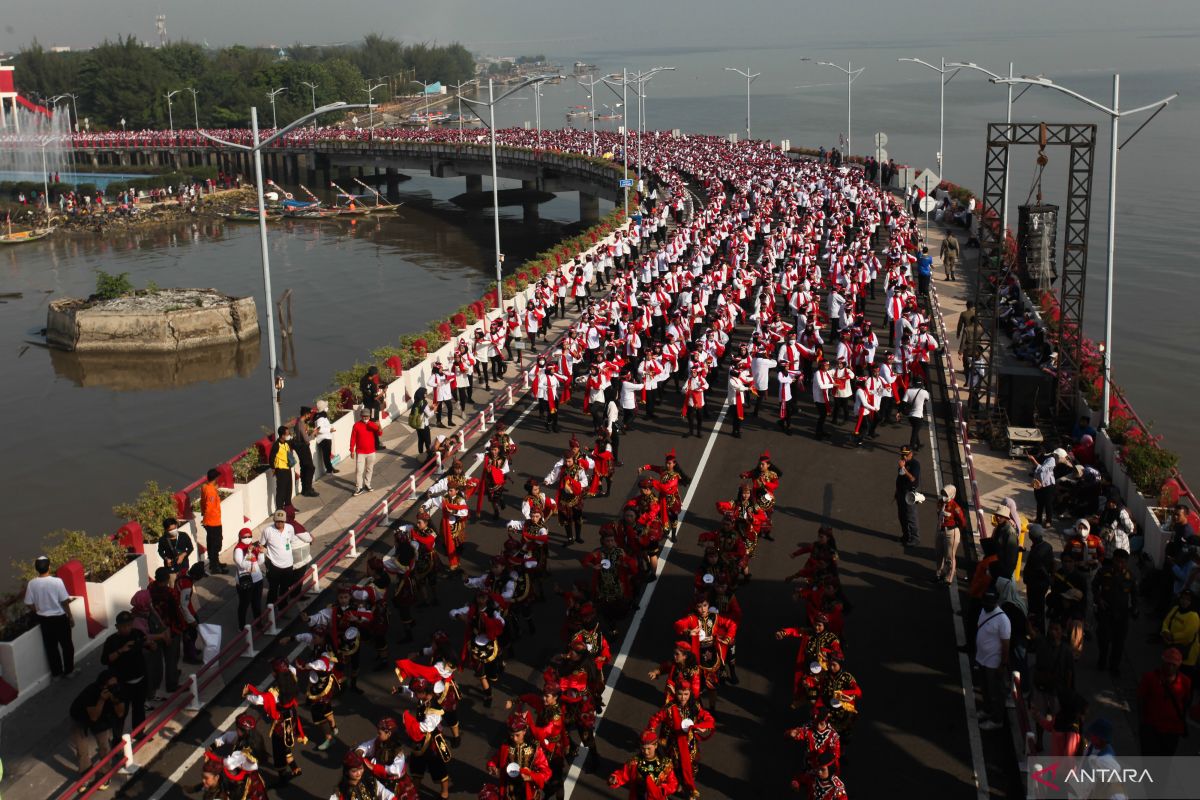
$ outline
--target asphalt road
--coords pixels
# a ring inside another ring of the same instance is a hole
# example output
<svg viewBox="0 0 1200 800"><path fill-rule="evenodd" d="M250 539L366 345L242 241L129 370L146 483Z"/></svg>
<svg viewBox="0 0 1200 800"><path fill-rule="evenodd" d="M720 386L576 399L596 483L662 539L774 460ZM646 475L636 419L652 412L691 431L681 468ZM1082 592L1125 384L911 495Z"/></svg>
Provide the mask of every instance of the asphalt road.
<svg viewBox="0 0 1200 800"><path fill-rule="evenodd" d="M613 649L628 653L598 731L600 762L594 774L581 774L570 796L582 799L624 795L606 787L607 774L635 751L637 737L662 697L661 682L651 683L646 673L671 653L673 621L687 612L693 592L692 582L702 551L695 537L718 524L714 502L732 497L741 471L751 468L764 449L784 471L774 521L776 542L762 542L753 563L754 579L737 592L746 616L737 637L740 685L721 688L716 734L702 745L699 787L705 798L787 797L793 760L799 755L782 731L803 721L788 706L796 641L775 641L775 629L800 623L800 610L783 579L801 565L787 556L799 544L813 540L818 524L829 523L836 531L845 590L853 605L843 636L846 666L864 689L859 721L844 749L843 778L853 798L914 794L963 799L976 793L948 592L932 583L933 500L921 508L922 547L901 548L892 496L897 449L908 440L908 424L880 428L881 437L861 449L852 447L845 423L825 442L814 441L810 401L788 438L773 425L778 403L766 399L761 420L747 419L741 440L731 438L727 419L710 445L711 429L726 394L724 369L709 397L707 430L702 438L688 437L672 391L656 421L639 420L621 442L622 467L615 474L612 497L587 501L583 545L552 545L552 579L564 588L584 573L577 560L597 544L598 524L613 518L636 484L638 464L655 463L672 447L695 483L678 538L630 642L613 642ZM540 669L560 645L561 602L552 596L533 610L538 632L519 639L491 709L484 709L474 676L462 673L464 738L450 767L454 798L474 797L486 777L482 766L503 735L504 700L540 685ZM274 795L283 798L327 798L335 787L345 749L373 736L373 721L384 714L398 714L406 706L388 693L394 681L390 669L370 672L373 655L363 652L362 695L344 693L337 705L339 743L324 754L308 746L297 751L305 775ZM506 416L519 445L508 497L517 502L526 476L544 476L573 433L589 445L591 428L574 399L558 434L546 432L524 402ZM240 703L239 684L229 689L122 793L133 798L184 798L170 778ZM469 590L446 578L439 587L440 607L420 610L414 645L391 644L392 657L408 656L439 627L458 639L462 629L446 612L467 602ZM477 575L504 539L503 524L485 516L471 523L464 569ZM262 681L270 658L287 654L275 645L249 668L245 681ZM931 448L922 449L923 490L935 497ZM181 786L198 782L199 763L178 779ZM332 602L326 591L313 608ZM949 451L944 435L938 446L943 455Z"/></svg>

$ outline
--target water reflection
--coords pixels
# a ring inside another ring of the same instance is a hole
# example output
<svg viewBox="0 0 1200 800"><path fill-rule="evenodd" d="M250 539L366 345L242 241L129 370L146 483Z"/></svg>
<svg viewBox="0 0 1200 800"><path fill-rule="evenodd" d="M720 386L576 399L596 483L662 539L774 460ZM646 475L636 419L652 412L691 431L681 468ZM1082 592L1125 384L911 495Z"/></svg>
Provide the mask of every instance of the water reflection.
<svg viewBox="0 0 1200 800"><path fill-rule="evenodd" d="M235 377L248 377L257 368L261 355L260 336L252 340L226 345L167 353L148 353L144 354L71 352L55 349L49 351L51 364L56 374L71 381L76 386L87 388L103 388L119 392L177 389L204 382L216 382Z"/></svg>

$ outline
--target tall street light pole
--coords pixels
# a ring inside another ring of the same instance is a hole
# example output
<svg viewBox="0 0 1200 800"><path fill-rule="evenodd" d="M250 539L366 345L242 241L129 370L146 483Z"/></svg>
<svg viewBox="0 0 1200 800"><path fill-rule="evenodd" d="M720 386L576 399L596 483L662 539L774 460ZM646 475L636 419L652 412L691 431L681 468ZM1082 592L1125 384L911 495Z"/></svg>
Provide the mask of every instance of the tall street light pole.
<svg viewBox="0 0 1200 800"><path fill-rule="evenodd" d="M919 58L897 58L898 62L905 62L916 63L939 73L939 144L936 156L939 177L945 180L944 163L944 133L945 87L962 68L948 68L943 56L940 61L940 67Z"/></svg>
<svg viewBox="0 0 1200 800"><path fill-rule="evenodd" d="M595 87L599 84L605 82L603 77L594 78L589 81L579 76L577 79L581 86L587 87L591 108L590 115L592 140L591 155L595 157L598 146L595 125Z"/></svg>
<svg viewBox="0 0 1200 800"><path fill-rule="evenodd" d="M174 143L173 112L172 105L172 99L175 95L179 94L181 90L174 90L168 92L165 94L168 105L169 122L170 136L172 144Z"/></svg>
<svg viewBox="0 0 1200 800"><path fill-rule="evenodd" d="M998 84L1016 84L1037 86L1049 88L1077 99L1109 116L1110 126L1109 194L1107 212L1106 277L1105 310L1105 329L1103 347L1104 371L1102 409L1102 426L1107 427L1110 421L1112 354L1112 314L1115 271L1115 239L1118 153L1172 101L1178 97L1176 93L1152 103L1129 110L1120 110L1120 93L1119 74L1114 74L1111 107L1057 84L1046 78L992 78L992 82ZM1124 142L1119 142L1119 123L1122 117L1135 115L1147 111L1154 111Z"/></svg>
<svg viewBox="0 0 1200 800"><path fill-rule="evenodd" d="M501 251L496 150L495 108L498 103L526 87L542 83L552 76L540 76L526 80L497 97L494 94L494 81L489 77L488 84L488 102L462 98L462 102L468 103L468 108L490 129L490 143L493 204L497 308L503 307L503 295L502 272L503 255ZM474 106L489 109L489 119L485 119Z"/></svg>
<svg viewBox="0 0 1200 800"><path fill-rule="evenodd" d="M276 96L287 91L286 87L282 87L268 92L267 96L270 102L272 111L272 129L277 128L276 105Z"/></svg>
<svg viewBox="0 0 1200 800"><path fill-rule="evenodd" d="M846 141L846 157L852 154L852 137L851 133L852 123L852 83L866 68L853 69L852 62L848 61L846 68L833 62L821 61L817 64L832 67L847 75L847 118Z"/></svg>
<svg viewBox="0 0 1200 800"><path fill-rule="evenodd" d="M1007 83L1006 124L1010 138L1012 134L1012 111L1014 103L1031 87L1026 85L1014 98L1013 91L1014 87L1013 83ZM1005 170L1005 178L1001 224L1002 240L1006 241L1008 226L1008 187L1009 163L1006 159ZM947 68L951 67L972 70L980 72L992 79L1000 80L1004 77L973 62L950 62L945 64ZM1009 61L1008 80L1014 79L1014 63ZM1033 78L1038 79L1044 76L1038 75Z"/></svg>
<svg viewBox="0 0 1200 800"><path fill-rule="evenodd" d="M261 151L291 131L309 120L326 113L364 107L360 104L348 105L343 101L323 106L294 121L265 139L260 139L258 123L257 107L251 107L251 125L254 144L250 146L226 141L200 131L200 135L218 144L253 153L259 222L260 253L265 297L264 307L267 329L270 369L269 374L273 423L272 433L277 432L281 424L280 396L281 386L277 381L282 377L277 362L274 327L273 306L263 182Z"/></svg>
<svg viewBox="0 0 1200 800"><path fill-rule="evenodd" d="M740 75L746 79L746 140L750 142L751 136L751 117L750 94L750 89L751 83L762 73L751 73L748 66L745 70L725 66L725 70L734 72Z"/></svg>
<svg viewBox="0 0 1200 800"><path fill-rule="evenodd" d="M464 138L464 122L462 112L462 100L461 93L463 88L468 85L476 83L478 79L471 79L453 85L457 99L459 136L460 140ZM540 146L540 116L539 118L539 148Z"/></svg>
<svg viewBox="0 0 1200 800"><path fill-rule="evenodd" d="M198 108L198 102L197 100L198 92L195 88L189 87L185 87L185 90L191 93L193 97L193 105L195 129L199 131Z"/></svg>
<svg viewBox="0 0 1200 800"><path fill-rule="evenodd" d="M366 92L368 95L368 102L367 106L369 111L368 120L368 130L373 129L373 114L375 106L373 103L373 92L385 85L381 83L374 85L372 85L369 80L366 84Z"/></svg>
<svg viewBox="0 0 1200 800"><path fill-rule="evenodd" d="M624 67L619 80L622 90L620 94L622 114L622 156L624 172L623 178L624 212L628 217L629 207L629 200L628 169L629 165L628 150L628 116L627 107L628 73ZM617 81L615 74L607 76L604 81L605 85L616 95L616 91L612 84Z"/></svg>

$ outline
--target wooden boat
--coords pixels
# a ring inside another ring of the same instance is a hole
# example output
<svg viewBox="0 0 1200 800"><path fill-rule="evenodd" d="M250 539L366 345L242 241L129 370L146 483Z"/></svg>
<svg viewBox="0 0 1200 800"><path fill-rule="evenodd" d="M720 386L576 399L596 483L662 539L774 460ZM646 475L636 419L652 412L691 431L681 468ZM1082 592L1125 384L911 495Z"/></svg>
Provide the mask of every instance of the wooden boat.
<svg viewBox="0 0 1200 800"><path fill-rule="evenodd" d="M241 207L231 212L225 213L221 215L226 221L238 223L254 223L258 221L259 217L257 209ZM275 211L271 210L265 210L265 217L267 221L275 221L280 219L282 215Z"/></svg>
<svg viewBox="0 0 1200 800"><path fill-rule="evenodd" d="M20 244L40 240L53 232L54 228L47 228L35 229L24 231L12 231L11 227L6 233L0 234L0 244Z"/></svg>

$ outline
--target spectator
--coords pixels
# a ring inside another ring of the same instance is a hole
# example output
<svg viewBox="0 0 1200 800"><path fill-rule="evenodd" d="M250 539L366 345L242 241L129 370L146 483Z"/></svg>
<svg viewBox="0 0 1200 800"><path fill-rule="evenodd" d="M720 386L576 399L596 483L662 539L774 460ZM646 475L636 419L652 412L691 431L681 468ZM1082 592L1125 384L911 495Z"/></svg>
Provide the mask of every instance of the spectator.
<svg viewBox="0 0 1200 800"><path fill-rule="evenodd" d="M1181 672L1191 680L1194 689L1196 684L1197 670L1197 662L1200 657L1200 614L1196 610L1193 592L1185 590L1178 595L1176 604L1165 617L1160 629L1160 634L1164 644L1179 649L1182 655Z"/></svg>
<svg viewBox="0 0 1200 800"><path fill-rule="evenodd" d="M1072 448L1071 453L1073 461L1079 465L1090 466L1094 464L1096 455L1095 450L1094 437L1089 434L1085 434L1076 445Z"/></svg>
<svg viewBox="0 0 1200 800"><path fill-rule="evenodd" d="M315 440L322 465L323 470L326 475L339 472L334 466L332 460L332 428L328 413L328 402L320 399L316 404L316 413L313 420L316 430Z"/></svg>
<svg viewBox="0 0 1200 800"><path fill-rule="evenodd" d="M924 246L921 249L921 254L917 259L916 269L918 281L918 294L922 296L928 296L933 268L933 260L928 251L928 247Z"/></svg>
<svg viewBox="0 0 1200 800"><path fill-rule="evenodd" d="M1062 709L1064 699L1074 692L1075 686L1074 659L1068 642L1064 639L1062 624L1056 621L1048 625L1046 635L1039 640L1034 650L1033 678L1032 682L1033 690L1030 697L1031 710L1035 721L1038 749L1042 747L1043 731L1052 727L1054 719Z"/></svg>
<svg viewBox="0 0 1200 800"><path fill-rule="evenodd" d="M152 707L164 697L158 693L163 683L165 664L163 655L169 634L153 609L148 589L142 589L134 594L130 602L134 628L144 633L148 643L146 662L147 668L147 709Z"/></svg>
<svg viewBox="0 0 1200 800"><path fill-rule="evenodd" d="M70 740L76 753L76 764L79 775L83 775L90 770L96 756L106 754L113 748L115 740L120 733L126 713L125 703L121 699L118 677L110 670L106 669L101 671L94 682L83 689L72 702L68 712L71 722ZM108 788L108 782L93 788L101 790Z"/></svg>
<svg viewBox="0 0 1200 800"><path fill-rule="evenodd" d="M1071 757L1080 755L1082 739L1083 722L1087 715L1089 706L1086 698L1076 691L1070 691L1061 700L1059 711L1055 714L1051 729L1052 741L1049 755Z"/></svg>
<svg viewBox="0 0 1200 800"><path fill-rule="evenodd" d="M269 604L286 601L296 580L294 568L295 558L293 550L298 542L311 543L312 537L308 532L297 533L292 525L288 523L286 511L278 510L273 515L272 523L263 530L260 540L266 555L267 578L269 586L267 599Z"/></svg>
<svg viewBox="0 0 1200 800"><path fill-rule="evenodd" d="M198 564L192 566L187 573L178 576L176 584L180 599L180 606L186 627L182 637L183 660L187 663L199 665L203 663L201 656L202 648L197 646L199 633L197 612L193 602L195 598L194 588L197 583L204 578L205 573L202 565Z"/></svg>
<svg viewBox="0 0 1200 800"><path fill-rule="evenodd" d="M269 452L268 461L274 473L275 481L275 505L277 510L284 510L290 506L294 485L294 479L292 470L297 464L297 455L293 452L290 442L290 434L287 426L279 426L275 440Z"/></svg>
<svg viewBox="0 0 1200 800"><path fill-rule="evenodd" d="M943 262L943 266L945 274L947 280L956 280L956 269L959 261L960 253L960 249L958 241L954 233L947 230L942 244L940 250L940 256Z"/></svg>
<svg viewBox="0 0 1200 800"><path fill-rule="evenodd" d="M1074 443L1079 443L1085 435L1095 437L1097 432L1091 423L1089 416L1085 415L1080 417L1072 429L1071 438Z"/></svg>
<svg viewBox="0 0 1200 800"><path fill-rule="evenodd" d="M121 611L116 618L116 631L105 640L101 656L101 663L114 674L119 684L121 698L132 716L131 723L135 729L145 720L148 683L146 651L150 644L145 633L134 626L134 615L128 611Z"/></svg>
<svg viewBox="0 0 1200 800"><path fill-rule="evenodd" d="M1097 669L1107 668L1114 677L1119 677L1121 660L1131 617L1136 618L1137 614L1136 582L1128 568L1128 551L1120 549L1113 553L1113 559L1099 569L1092 584L1097 624L1097 638L1099 654Z"/></svg>
<svg viewBox="0 0 1200 800"><path fill-rule="evenodd" d="M986 718L980 725L980 730L993 731L1003 727L1005 704L1005 680L1004 675L1009 659L1009 646L1012 634L1011 624L1007 615L998 606L998 594L990 589L983 594L983 607L976 622L976 661L984 671L983 693L986 710L979 715Z"/></svg>
<svg viewBox="0 0 1200 800"><path fill-rule="evenodd" d="M359 387L363 408L369 411L369 419L376 421L380 418L380 404L381 388L378 368L372 364L360 380Z"/></svg>
<svg viewBox="0 0 1200 800"><path fill-rule="evenodd" d="M315 473L315 465L313 461L312 450L313 433L309 426L312 415L312 408L302 405L294 426L294 450L297 456L300 471L301 489L301 495L308 497L316 497L320 495L313 489L313 480Z"/></svg>
<svg viewBox="0 0 1200 800"><path fill-rule="evenodd" d="M997 507L992 516L993 529L991 538L994 542L999 566L999 574L1011 579L1014 573L1020 550L1016 526L1012 519L1012 512L1007 504L1001 503Z"/></svg>
<svg viewBox="0 0 1200 800"><path fill-rule="evenodd" d="M261 544L253 542L253 533L250 528L242 528L239 533L239 541L234 550L235 583L238 599L238 630L243 629L246 624L248 610L253 612L255 619L261 616L262 610L263 559L264 549Z"/></svg>
<svg viewBox="0 0 1200 800"><path fill-rule="evenodd" d="M164 532L158 543L158 553L165 567L173 574L177 575L188 570L190 563L190 556L194 551L194 545L191 539L187 534L180 531L178 520L174 518L165 518L163 522Z"/></svg>
<svg viewBox="0 0 1200 800"><path fill-rule="evenodd" d="M1074 657L1077 661L1082 656L1084 639L1084 622L1086 611L1087 574L1081 567L1080 559L1072 553L1064 552L1061 558L1061 567L1053 576L1048 605L1048 619L1059 621L1064 627L1068 640L1071 644Z"/></svg>
<svg viewBox="0 0 1200 800"><path fill-rule="evenodd" d="M223 535L221 511L221 497L217 483L220 473L214 468L207 471L205 483L200 488L201 521L206 533L205 545L210 571L216 574L225 574L229 569L219 561L223 545Z"/></svg>
<svg viewBox="0 0 1200 800"><path fill-rule="evenodd" d="M1055 468L1059 463L1065 463L1068 454L1060 447L1039 461L1032 456L1028 456L1035 467L1033 485L1037 506L1035 523L1044 525L1053 526L1056 517L1055 508L1056 487Z"/></svg>
<svg viewBox="0 0 1200 800"><path fill-rule="evenodd" d="M966 527L966 518L962 508L955 500L957 489L954 485L945 485L941 491L939 501L939 512L938 537L936 543L936 565L934 581L950 585L956 580L956 557L962 529Z"/></svg>
<svg viewBox="0 0 1200 800"><path fill-rule="evenodd" d="M1022 579L1025 585L1031 624L1038 632L1046 630L1046 601L1055 567L1054 547L1045 539L1043 526L1034 524L1029 526L1029 535L1032 542L1024 564Z"/></svg>
<svg viewBox="0 0 1200 800"><path fill-rule="evenodd" d="M418 440L418 456L430 452L432 448L430 425L436 410L433 404L427 400L428 394L426 388L422 386L415 391L412 398L409 422L416 432Z"/></svg>
<svg viewBox="0 0 1200 800"><path fill-rule="evenodd" d="M41 631L43 644L52 677L68 676L74 671L74 651L71 629L75 626L70 607L70 599L63 581L59 577L49 575L50 559L46 556L40 556L33 561L37 576L28 582L24 599L24 603L32 608Z"/></svg>
<svg viewBox="0 0 1200 800"><path fill-rule="evenodd" d="M359 411L360 419L354 425L351 432L349 449L351 457L355 459L355 496L372 490L371 485L377 445L381 431L379 424L371 419L371 411L364 407Z"/></svg>
<svg viewBox="0 0 1200 800"><path fill-rule="evenodd" d="M165 689L168 695L176 691L179 687L181 643L181 638L187 627L180 601L179 590L174 586L175 576L167 567L160 567L148 587L152 609L164 626L164 635L161 649L163 661Z"/></svg>
<svg viewBox="0 0 1200 800"><path fill-rule="evenodd" d="M1177 748L1179 740L1187 731L1187 707L1191 697L1192 687L1190 679L1181 673L1182 655L1176 647L1168 647L1163 652L1161 666L1143 674L1137 690L1139 710L1141 749L1143 756L1173 756Z"/></svg>

